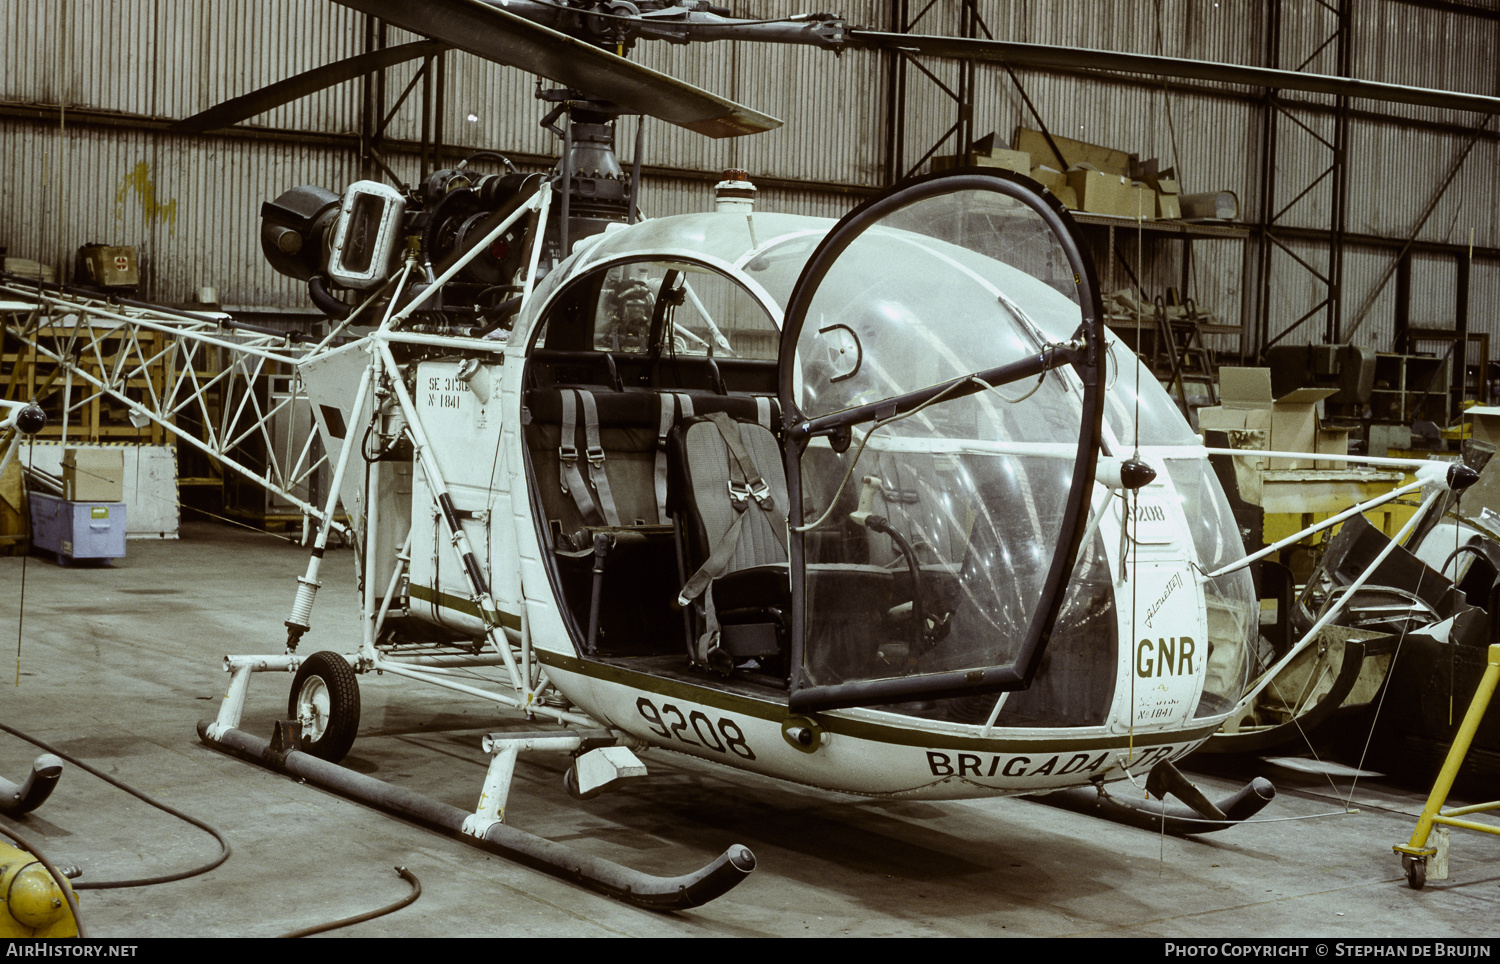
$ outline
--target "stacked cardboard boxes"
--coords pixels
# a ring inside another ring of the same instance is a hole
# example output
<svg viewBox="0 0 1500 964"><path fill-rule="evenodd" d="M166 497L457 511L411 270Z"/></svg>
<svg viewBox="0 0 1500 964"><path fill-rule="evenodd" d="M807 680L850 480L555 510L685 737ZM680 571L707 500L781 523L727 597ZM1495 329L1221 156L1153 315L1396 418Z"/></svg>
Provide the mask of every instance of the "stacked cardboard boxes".
<svg viewBox="0 0 1500 964"><path fill-rule="evenodd" d="M1295 390L1279 398L1272 397L1270 368L1225 368L1220 369L1220 393L1223 404L1216 407L1199 409L1199 429L1264 433L1265 443L1257 447L1270 451L1306 453L1305 457L1270 459L1268 469L1342 468L1344 463L1316 459L1317 454L1348 454L1348 431L1322 428L1317 415L1317 402L1337 393L1338 389L1308 388Z"/></svg>
<svg viewBox="0 0 1500 964"><path fill-rule="evenodd" d="M55 553L60 565L76 559L113 559L125 556L126 509L123 499L123 451L117 448L67 448L62 459L63 498L33 492L29 495L33 546Z"/></svg>

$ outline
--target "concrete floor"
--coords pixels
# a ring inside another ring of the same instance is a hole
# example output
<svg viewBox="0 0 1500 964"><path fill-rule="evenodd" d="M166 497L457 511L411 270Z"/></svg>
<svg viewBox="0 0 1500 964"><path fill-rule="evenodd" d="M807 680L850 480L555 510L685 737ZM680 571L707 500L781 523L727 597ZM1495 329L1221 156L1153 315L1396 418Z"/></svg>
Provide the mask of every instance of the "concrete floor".
<svg viewBox="0 0 1500 964"><path fill-rule="evenodd" d="M180 542L132 541L126 558L104 568L62 568L37 555L24 563L24 624L21 633L23 559L0 557L0 653L20 655L0 661L0 719L222 829L235 849L227 863L204 875L171 884L81 893L83 920L94 937L269 936L393 903L408 891L392 867L404 864L421 879L424 894L414 906L335 933L358 936L868 936L1481 937L1499 934L1500 838L1455 831L1451 879L1410 891L1390 846L1409 837L1424 794L1365 778L1353 790L1354 815L1341 813L1350 785L1261 765L1280 793L1253 823L1199 839L1165 837L1014 798L959 803L875 802L786 785L658 751L645 756L651 775L584 804L562 791L563 756L522 756L507 817L515 826L642 870L675 875L703 865L734 842L751 847L760 866L742 886L704 907L671 915L637 909L210 749L198 741L194 724L214 715L228 678L220 661L226 653L278 653L284 646L283 620L306 552L273 538L217 525L187 524ZM348 766L472 810L485 772L479 737L507 721L491 705L388 677L361 677L364 718ZM54 861L78 863L89 881L131 878L188 869L218 852L212 838L71 767L48 804L28 817L0 822L34 838ZM332 552L305 650L352 650L358 639L349 553ZM264 737L285 707L289 678L259 673L251 687L244 729ZM39 750L0 732L0 774L17 781ZM1210 797L1224 794L1237 780L1205 775Z"/></svg>

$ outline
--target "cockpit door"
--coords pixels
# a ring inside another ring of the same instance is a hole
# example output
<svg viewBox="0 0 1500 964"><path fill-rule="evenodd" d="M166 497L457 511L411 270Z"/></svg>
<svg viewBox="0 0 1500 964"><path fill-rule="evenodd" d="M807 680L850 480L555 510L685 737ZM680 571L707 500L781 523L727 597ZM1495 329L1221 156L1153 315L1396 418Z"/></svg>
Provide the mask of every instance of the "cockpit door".
<svg viewBox="0 0 1500 964"><path fill-rule="evenodd" d="M1037 671L1070 579L1090 507L1102 412L1100 308L1093 266L1080 249L1074 224L1060 204L1030 179L972 168L919 179L867 202L838 223L810 258L790 297L777 360L788 481L792 602L791 707L800 711L902 703L1026 688Z"/></svg>

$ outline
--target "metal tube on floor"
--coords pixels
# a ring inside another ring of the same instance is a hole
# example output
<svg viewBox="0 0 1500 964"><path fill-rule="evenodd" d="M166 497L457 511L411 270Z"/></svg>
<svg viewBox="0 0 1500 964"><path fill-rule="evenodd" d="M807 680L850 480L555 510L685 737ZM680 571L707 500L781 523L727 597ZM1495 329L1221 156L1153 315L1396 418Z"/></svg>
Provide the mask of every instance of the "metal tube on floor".
<svg viewBox="0 0 1500 964"><path fill-rule="evenodd" d="M60 778L64 761L51 754L43 754L36 758L25 780L18 785L0 777L0 812L14 817L33 811L46 801Z"/></svg>

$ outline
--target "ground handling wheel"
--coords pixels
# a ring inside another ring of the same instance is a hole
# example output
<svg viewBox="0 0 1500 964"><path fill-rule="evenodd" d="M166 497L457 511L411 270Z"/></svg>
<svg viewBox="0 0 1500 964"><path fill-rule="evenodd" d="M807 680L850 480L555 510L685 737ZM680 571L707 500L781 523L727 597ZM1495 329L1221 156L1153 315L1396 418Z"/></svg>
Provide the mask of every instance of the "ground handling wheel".
<svg viewBox="0 0 1500 964"><path fill-rule="evenodd" d="M327 761L337 763L347 754L356 737L360 714L360 695L355 673L343 657L330 651L320 651L312 654L303 661L294 678L288 704L288 718L301 723L301 747L303 751Z"/></svg>
<svg viewBox="0 0 1500 964"><path fill-rule="evenodd" d="M1414 856L1407 854L1402 854L1401 859L1403 867L1409 886L1416 891L1423 888L1425 884L1427 858L1423 856Z"/></svg>

